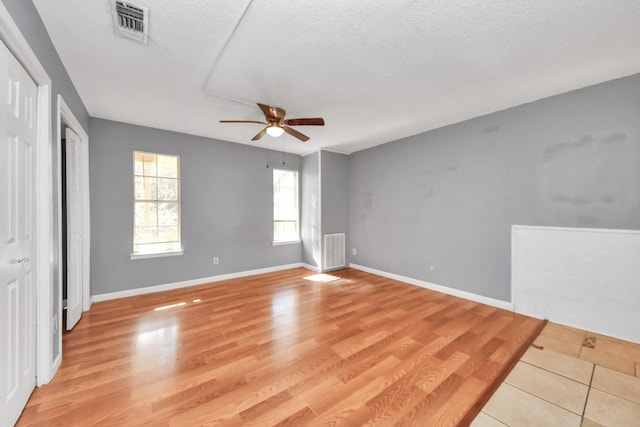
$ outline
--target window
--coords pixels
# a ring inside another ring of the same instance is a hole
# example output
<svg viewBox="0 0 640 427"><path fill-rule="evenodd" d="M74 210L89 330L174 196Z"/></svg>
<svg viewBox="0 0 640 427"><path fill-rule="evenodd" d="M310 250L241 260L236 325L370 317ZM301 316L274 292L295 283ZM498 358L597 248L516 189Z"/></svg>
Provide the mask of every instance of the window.
<svg viewBox="0 0 640 427"><path fill-rule="evenodd" d="M134 152L134 242L133 255L140 254L155 254L181 251L180 208L179 157L175 156L140 152Z"/></svg>
<svg viewBox="0 0 640 427"><path fill-rule="evenodd" d="M299 241L299 222L298 205L299 201L298 194L298 175L297 171L283 170L273 169L273 193L274 215L274 243L283 242Z"/></svg>

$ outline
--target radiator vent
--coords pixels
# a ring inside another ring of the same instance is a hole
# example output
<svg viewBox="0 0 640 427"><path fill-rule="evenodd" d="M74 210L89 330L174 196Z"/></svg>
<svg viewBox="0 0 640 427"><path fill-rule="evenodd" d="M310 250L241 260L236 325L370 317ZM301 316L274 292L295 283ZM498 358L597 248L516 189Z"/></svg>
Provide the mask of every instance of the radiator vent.
<svg viewBox="0 0 640 427"><path fill-rule="evenodd" d="M117 35L137 41L146 44L148 35L148 23L149 9L132 3L118 0L113 0L112 5L114 24Z"/></svg>
<svg viewBox="0 0 640 427"><path fill-rule="evenodd" d="M334 234L325 234L323 244L323 262L324 266L323 270L326 271L345 267L345 233L336 233Z"/></svg>

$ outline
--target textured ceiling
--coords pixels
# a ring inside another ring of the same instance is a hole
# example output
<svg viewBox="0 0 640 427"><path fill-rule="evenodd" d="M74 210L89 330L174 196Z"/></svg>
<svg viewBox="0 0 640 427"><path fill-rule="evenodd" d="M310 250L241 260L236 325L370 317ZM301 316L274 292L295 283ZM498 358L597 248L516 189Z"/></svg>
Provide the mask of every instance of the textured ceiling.
<svg viewBox="0 0 640 427"><path fill-rule="evenodd" d="M315 0L286 1L282 0L133 0L137 4L150 8L149 42L146 46L114 35L110 0L33 0L68 71L91 116L254 145L302 154L322 148L351 152L560 93L640 72L640 3L636 0L539 0L535 1L487 0L452 1L448 0L361 0L357 1ZM286 134L277 139L265 135L259 143L249 141L261 128L254 124L219 124L219 119L263 119L255 101L286 108L288 117L325 117L326 127L297 127L312 138L305 144Z"/></svg>

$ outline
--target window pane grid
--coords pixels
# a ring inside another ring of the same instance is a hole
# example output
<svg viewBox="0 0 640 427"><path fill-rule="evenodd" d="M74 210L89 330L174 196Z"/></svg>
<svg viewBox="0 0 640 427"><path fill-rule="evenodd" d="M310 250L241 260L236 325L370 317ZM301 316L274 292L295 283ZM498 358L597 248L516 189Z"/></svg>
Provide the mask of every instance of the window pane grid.
<svg viewBox="0 0 640 427"><path fill-rule="evenodd" d="M175 156L138 152L134 152L134 253L147 252L161 252L181 249L180 236L179 156Z"/></svg>
<svg viewBox="0 0 640 427"><path fill-rule="evenodd" d="M175 241L172 240L168 241L163 241L145 242L141 242L136 245L141 246L152 244L161 244L174 243L178 243Z"/></svg>
<svg viewBox="0 0 640 427"><path fill-rule="evenodd" d="M277 242L299 240L299 223L298 176L297 171L283 170L274 169L273 174L273 204L274 226L274 241Z"/></svg>

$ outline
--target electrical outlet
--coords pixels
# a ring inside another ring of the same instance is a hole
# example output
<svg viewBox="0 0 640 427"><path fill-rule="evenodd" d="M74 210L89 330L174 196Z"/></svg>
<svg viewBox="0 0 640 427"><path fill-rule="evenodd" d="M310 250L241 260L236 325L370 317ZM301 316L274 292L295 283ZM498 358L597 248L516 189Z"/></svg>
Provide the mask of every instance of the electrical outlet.
<svg viewBox="0 0 640 427"><path fill-rule="evenodd" d="M218 257L214 257L213 260L213 264L215 265L219 264L219 259Z"/></svg>
<svg viewBox="0 0 640 427"><path fill-rule="evenodd" d="M52 335L55 335L58 330L58 314L54 315L52 323Z"/></svg>
<svg viewBox="0 0 640 427"><path fill-rule="evenodd" d="M431 263L429 268L431 273L435 273L436 271L436 267L434 263Z"/></svg>
<svg viewBox="0 0 640 427"><path fill-rule="evenodd" d="M352 248L352 255L355 256L357 255L357 251L356 248Z"/></svg>

